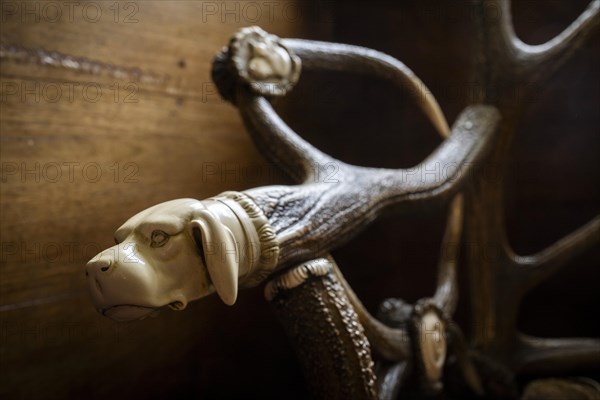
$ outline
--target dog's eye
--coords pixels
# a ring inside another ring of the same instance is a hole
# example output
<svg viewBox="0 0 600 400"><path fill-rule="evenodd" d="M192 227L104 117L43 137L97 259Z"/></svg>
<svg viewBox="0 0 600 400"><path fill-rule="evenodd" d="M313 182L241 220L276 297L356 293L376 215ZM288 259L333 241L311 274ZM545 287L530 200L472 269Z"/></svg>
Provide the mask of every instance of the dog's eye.
<svg viewBox="0 0 600 400"><path fill-rule="evenodd" d="M161 247L165 245L168 241L169 239L169 235L163 231L159 230L156 230L152 232L151 237L151 247Z"/></svg>

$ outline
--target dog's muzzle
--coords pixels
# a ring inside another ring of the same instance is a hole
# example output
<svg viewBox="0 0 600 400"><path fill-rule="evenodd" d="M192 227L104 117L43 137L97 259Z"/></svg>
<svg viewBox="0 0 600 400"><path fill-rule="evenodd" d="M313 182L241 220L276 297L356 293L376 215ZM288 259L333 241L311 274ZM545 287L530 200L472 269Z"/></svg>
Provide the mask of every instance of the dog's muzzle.
<svg viewBox="0 0 600 400"><path fill-rule="evenodd" d="M136 246L132 243L125 243L108 249L98 255L88 262L85 267L85 274L89 292L98 312L115 320L124 321L145 318L161 307L151 301L150 281L145 277L140 267L145 264L143 260L131 255L135 250L127 252ZM125 259L129 264L123 264Z"/></svg>
<svg viewBox="0 0 600 400"><path fill-rule="evenodd" d="M92 260L86 265L86 277L90 292L94 301L98 307L98 311L103 315L117 321L126 321L143 319L152 314L158 311L157 307L142 306L129 304L116 305L105 307L102 305L104 297L102 279L102 275L109 273L114 264L114 260L102 256Z"/></svg>

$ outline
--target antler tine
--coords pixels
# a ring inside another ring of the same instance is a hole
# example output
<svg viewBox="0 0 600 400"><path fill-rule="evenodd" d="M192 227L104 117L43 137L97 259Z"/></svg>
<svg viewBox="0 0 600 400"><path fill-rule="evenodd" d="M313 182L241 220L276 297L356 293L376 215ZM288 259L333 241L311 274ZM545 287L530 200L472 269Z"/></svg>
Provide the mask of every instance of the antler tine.
<svg viewBox="0 0 600 400"><path fill-rule="evenodd" d="M448 315L452 315L455 311L458 299L458 292L456 276L456 271L458 260L458 254L460 247L460 241L462 232L463 218L463 197L460 193L453 200L450 206L447 224L441 246L441 252L438 267L438 273L436 291L433 297L434 302Z"/></svg>
<svg viewBox="0 0 600 400"><path fill-rule="evenodd" d="M479 48L478 50L479 56L473 59L477 66L477 72L486 89L482 93L483 97L478 101L488 101L491 97L489 92L492 85L496 84L501 77L507 74L512 74L514 70L514 31L512 25L510 10L510 0L477 0L475 4L478 10L477 17L477 29ZM495 11L495 17L488 16L492 11Z"/></svg>
<svg viewBox="0 0 600 400"><path fill-rule="evenodd" d="M490 17L481 19L482 24L480 28L484 36L483 42L487 44L486 48L482 49L487 56L484 62L484 69L488 69L492 85L500 81L509 86L514 86L518 82L529 81L538 85L549 78L564 63L573 55L590 36L600 28L600 0L593 0L579 17L564 30L552 39L540 45L530 45L523 42L515 33L512 20L510 0L483 0L480 4L481 12L485 13L486 8L497 10L497 18Z"/></svg>
<svg viewBox="0 0 600 400"><path fill-rule="evenodd" d="M383 205L389 206L402 205L406 200L416 204L423 200L432 200L447 201L448 197L454 195L463 183L477 173L482 159L490 148L495 137L496 128L501 116L495 107L480 105L474 105L466 108L458 117L452 129L452 134L426 159L414 168L397 170L381 169L374 171L370 168L368 173L379 175L378 179L389 192L382 201Z"/></svg>
<svg viewBox="0 0 600 400"><path fill-rule="evenodd" d="M517 267L517 272L515 277L522 286L522 291L528 290L551 276L558 271L576 256L587 249L600 244L600 216L597 216L586 224L575 231L559 240L552 245L540 252L530 256L513 256L513 261Z"/></svg>
<svg viewBox="0 0 600 400"><path fill-rule="evenodd" d="M388 366L381 366L377 374L378 378L378 400L393 400L398 398L398 394L402 385L411 371L409 362L398 362Z"/></svg>
<svg viewBox="0 0 600 400"><path fill-rule="evenodd" d="M516 322L519 308L523 295L529 290L558 271L577 255L600 242L600 215L579 229L542 251L534 255L523 257L515 255L503 236L503 227L495 232L498 236L492 236L499 240L500 247L492 264L489 259L479 260L487 270L486 275L494 280L490 281L479 276L480 293L487 293L478 300L484 306L480 309L475 308L476 340L485 350L506 363L516 373L535 373L554 372L576 368L600 365L600 340L584 338L552 339L533 337L519 333Z"/></svg>
<svg viewBox="0 0 600 400"><path fill-rule="evenodd" d="M590 343L600 343L586 340L580 341L573 339L533 339L518 333L516 321L522 297L526 292L552 275L576 256L600 242L600 216L599 216L546 249L534 255L522 257L514 254L504 237L503 225L498 226L490 232L485 232L479 229L469 233L485 237L469 254L473 267L474 291L476 287L480 296L475 307L475 339L478 344L499 358L512 365L514 360L515 372L522 365L536 364L535 368L554 368L560 365L560 360L573 363L580 359L587 360L588 358L583 349L590 348ZM490 242L499 246L493 256L483 254L480 245ZM493 219L488 216L483 224L491 225ZM551 350L554 345L563 346L563 351L558 348ZM470 221L482 218L473 216ZM548 360L550 364L544 365L543 360Z"/></svg>
<svg viewBox="0 0 600 400"><path fill-rule="evenodd" d="M495 265L497 269L495 286L494 290L499 297L508 296L511 300L499 301L495 304L496 314L503 316L493 324L497 330L503 332L504 338L509 342L517 333L515 325L519 306L523 295L528 291L553 275L575 257L586 250L600 243L600 215L574 232L556 242L545 250L530 256L519 256L514 253L507 242L502 238Z"/></svg>
<svg viewBox="0 0 600 400"><path fill-rule="evenodd" d="M303 68L324 70L341 71L365 74L378 77L389 81L401 88L408 90L441 136L447 137L450 130L442 111L434 96L424 83L404 64L398 60L386 54L374 50L352 45L330 43L297 39L282 39L283 44L289 48L302 59Z"/></svg>
<svg viewBox="0 0 600 400"><path fill-rule="evenodd" d="M525 335L519 335L517 349L513 356L512 363L514 369L519 372L530 373L556 372L562 370L567 370L576 368L595 367L600 366L600 340L588 338L554 338L550 339L533 337Z"/></svg>
<svg viewBox="0 0 600 400"><path fill-rule="evenodd" d="M318 170L334 162L339 166L344 164L319 150L303 139L297 134L279 117L265 97L253 95L243 88L240 88L238 97L239 109L246 127L255 143L262 153L281 168L298 183L312 181Z"/></svg>
<svg viewBox="0 0 600 400"><path fill-rule="evenodd" d="M514 33L511 22L510 27L512 34L512 45L516 52L514 53L520 64L526 65L529 72L539 74L541 68L551 71L557 69L559 65L563 63L570 58L573 53L581 46L590 35L600 28L600 0L593 0L577 19L571 23L568 27L559 34L550 40L540 45L529 45L520 40ZM510 13L510 5L508 1L504 0L506 10Z"/></svg>

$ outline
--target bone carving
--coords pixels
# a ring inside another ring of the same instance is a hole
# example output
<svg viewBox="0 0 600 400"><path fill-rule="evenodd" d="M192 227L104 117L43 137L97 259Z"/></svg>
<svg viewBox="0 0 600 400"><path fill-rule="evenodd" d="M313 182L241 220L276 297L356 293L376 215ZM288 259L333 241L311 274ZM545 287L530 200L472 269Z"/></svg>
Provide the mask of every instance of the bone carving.
<svg viewBox="0 0 600 400"><path fill-rule="evenodd" d="M86 275L90 293L99 312L116 320L126 320L144 318L159 308L167 305L176 310L184 309L188 302L208 295L216 291L225 304L231 305L236 301L238 285L246 287L254 286L263 280L275 267L279 248L273 231L262 212L243 193L227 192L219 196L202 201L191 199L181 199L165 202L149 208L135 215L122 225L115 233L116 245L98 254L86 265Z"/></svg>
<svg viewBox="0 0 600 400"><path fill-rule="evenodd" d="M255 92L268 96L273 95L284 95L298 81L301 68L301 60L281 43L278 37L270 34L257 27L250 27L242 29L233 36L230 46L232 55L231 60L239 78L250 85Z"/></svg>

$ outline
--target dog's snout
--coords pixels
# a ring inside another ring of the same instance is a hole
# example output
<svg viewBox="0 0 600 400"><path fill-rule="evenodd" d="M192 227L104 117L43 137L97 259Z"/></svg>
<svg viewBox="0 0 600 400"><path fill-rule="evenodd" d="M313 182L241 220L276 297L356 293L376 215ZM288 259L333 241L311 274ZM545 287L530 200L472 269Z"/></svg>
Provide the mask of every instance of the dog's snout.
<svg viewBox="0 0 600 400"><path fill-rule="evenodd" d="M91 293L96 295L103 296L103 288L101 282L101 275L107 273L112 268L113 262L111 258L101 254L89 261L86 265L85 269L85 273Z"/></svg>
<svg viewBox="0 0 600 400"><path fill-rule="evenodd" d="M86 276L89 276L90 273L94 274L100 272L102 273L107 272L111 269L112 264L112 260L104 258L99 258L91 260L87 263L86 268Z"/></svg>

